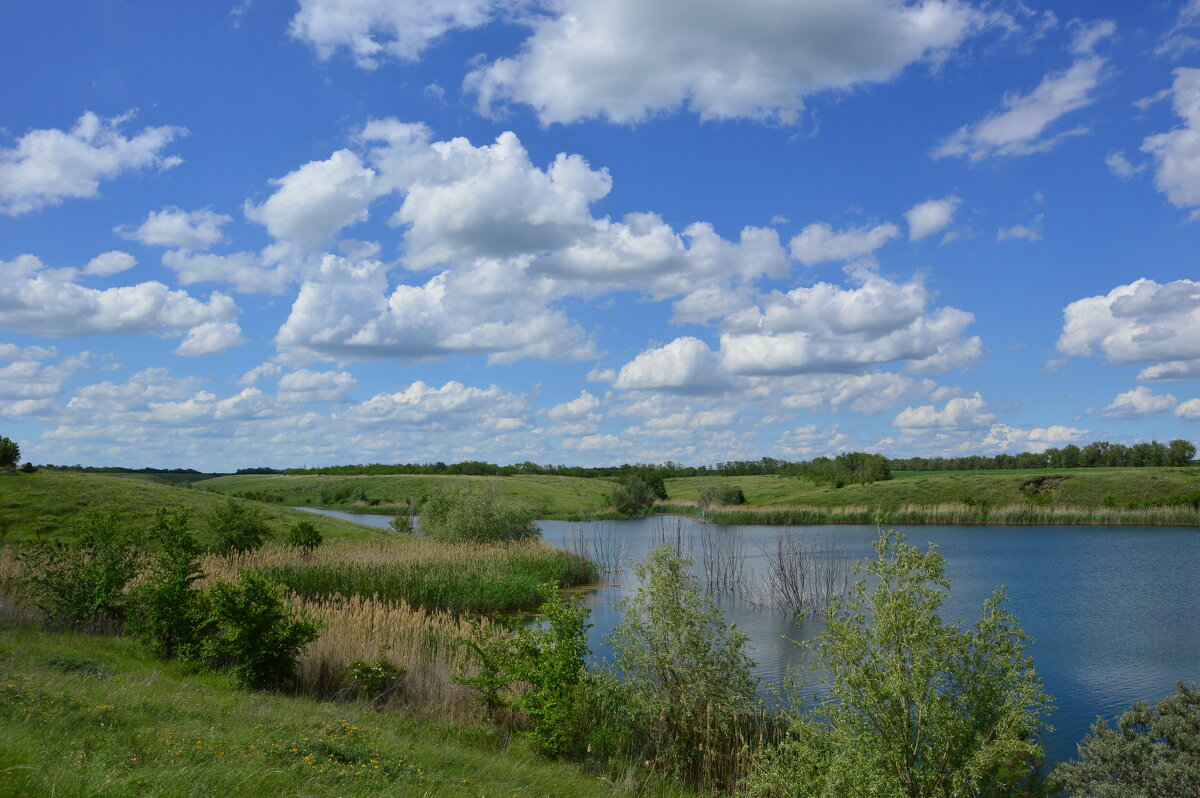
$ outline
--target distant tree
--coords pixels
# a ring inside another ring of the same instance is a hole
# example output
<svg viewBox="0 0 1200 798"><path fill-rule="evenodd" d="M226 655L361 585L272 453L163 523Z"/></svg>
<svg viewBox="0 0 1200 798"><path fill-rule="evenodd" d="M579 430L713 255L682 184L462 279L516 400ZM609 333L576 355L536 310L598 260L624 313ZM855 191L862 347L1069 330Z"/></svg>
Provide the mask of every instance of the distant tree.
<svg viewBox="0 0 1200 798"><path fill-rule="evenodd" d="M288 544L310 554L323 543L322 535L310 521L298 521L288 531Z"/></svg>
<svg viewBox="0 0 1200 798"><path fill-rule="evenodd" d="M1143 701L1134 702L1132 709L1118 717L1115 730L1099 718L1093 726L1090 735L1078 745L1079 759L1059 765L1052 774L1053 785L1073 798L1165 798L1200 795L1200 695L1194 685L1190 687L1180 681L1176 693L1163 699L1152 709Z"/></svg>
<svg viewBox="0 0 1200 798"><path fill-rule="evenodd" d="M19 445L14 441L7 437L0 437L0 467L15 467L20 457L20 452Z"/></svg>
<svg viewBox="0 0 1200 798"><path fill-rule="evenodd" d="M629 474L621 478L614 486L610 493L610 502L616 511L625 515L640 516L646 515L657 499L653 487L640 476L635 474Z"/></svg>
<svg viewBox="0 0 1200 798"><path fill-rule="evenodd" d="M258 508L230 498L222 505L216 507L208 513L205 522L209 548L213 551L221 554L250 551L258 548L271 536L271 532Z"/></svg>
<svg viewBox="0 0 1200 798"><path fill-rule="evenodd" d="M1173 439L1168 446L1167 465L1176 466L1186 466L1195 458L1196 452L1196 447L1191 442L1181 439Z"/></svg>

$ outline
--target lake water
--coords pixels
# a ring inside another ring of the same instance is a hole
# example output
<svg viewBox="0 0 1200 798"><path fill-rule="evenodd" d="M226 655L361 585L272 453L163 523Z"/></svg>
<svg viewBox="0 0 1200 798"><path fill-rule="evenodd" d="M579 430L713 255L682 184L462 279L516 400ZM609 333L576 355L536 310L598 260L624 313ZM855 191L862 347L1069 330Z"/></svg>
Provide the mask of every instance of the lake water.
<svg viewBox="0 0 1200 798"><path fill-rule="evenodd" d="M1113 719L1138 698L1153 703L1174 691L1177 680L1200 682L1200 530L1187 528L1050 526L917 526L900 529L914 545L937 544L945 559L952 594L943 606L943 618L974 622L984 601L999 585L1007 585L1010 609L1035 641L1031 647L1035 667L1057 707L1048 721L1056 728L1045 740L1050 760L1069 759L1097 716ZM623 547L627 568L585 596L592 613L591 648L598 659L611 654L603 639L619 618L614 603L637 584L631 566L664 537L681 536L699 565L703 538L738 540L745 556L748 583L766 563L766 549L773 549L781 527L702 525L690 519L654 517L640 520L584 525L553 521L539 522L548 543L567 546L582 532L614 549ZM766 682L780 683L789 665L803 665L802 655L790 641L810 639L821 632L818 617L795 623L790 614L762 608L746 601L722 597L720 602L728 618L750 636L758 675ZM791 528L819 546L833 544L847 561L872 556L871 546L878 534L874 526L829 525ZM385 527L391 516L337 515L348 520Z"/></svg>

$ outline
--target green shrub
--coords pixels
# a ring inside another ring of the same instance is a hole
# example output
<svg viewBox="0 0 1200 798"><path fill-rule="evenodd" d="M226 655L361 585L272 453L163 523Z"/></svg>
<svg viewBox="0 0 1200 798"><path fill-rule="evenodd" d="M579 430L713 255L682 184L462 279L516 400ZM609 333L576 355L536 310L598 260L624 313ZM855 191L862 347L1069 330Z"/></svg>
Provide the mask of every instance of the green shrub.
<svg viewBox="0 0 1200 798"><path fill-rule="evenodd" d="M1117 719L1115 730L1098 718L1089 736L1078 746L1079 760L1059 764L1052 775L1053 786L1074 798L1153 798L1160 796L1200 796L1200 691L1179 682L1176 693L1163 699L1152 710L1145 702L1139 701Z"/></svg>
<svg viewBox="0 0 1200 798"><path fill-rule="evenodd" d="M741 488L727 483L704 480L699 487L699 503L704 509L713 504L720 505L742 505L748 503Z"/></svg>
<svg viewBox="0 0 1200 798"><path fill-rule="evenodd" d="M188 526L189 514L184 508L170 513L164 508L158 508L151 536L159 541L160 549L150 566L146 581L131 592L131 603L134 608L128 631L138 638L160 657L172 658L198 644L200 631L206 611L205 596L193 585L203 574L199 561L200 549Z"/></svg>
<svg viewBox="0 0 1200 798"><path fill-rule="evenodd" d="M123 622L128 608L125 589L141 568L141 533L124 523L115 508L93 508L87 512L80 525L78 545L42 542L27 547L21 554L23 583L31 602L43 610L51 623L76 626L96 622Z"/></svg>
<svg viewBox="0 0 1200 798"><path fill-rule="evenodd" d="M205 524L210 550L223 554L250 551L258 548L272 535L259 509L230 498L225 504L215 507L205 519Z"/></svg>
<svg viewBox="0 0 1200 798"><path fill-rule="evenodd" d="M310 554L323 543L323 539L320 533L310 521L299 521L290 528L288 534L288 544Z"/></svg>
<svg viewBox="0 0 1200 798"><path fill-rule="evenodd" d="M403 690L405 669L390 662L385 657L381 657L372 664L362 660L355 660L347 666L351 686L359 699L368 700L378 705L385 703L391 698L401 694Z"/></svg>
<svg viewBox="0 0 1200 798"><path fill-rule="evenodd" d="M205 664L220 668L229 667L240 685L255 688L288 686L294 676L298 652L318 636L319 626L302 618L293 618L286 609L281 588L253 571L243 571L239 583L217 582L208 592L209 614L205 621L204 638L194 656Z"/></svg>
<svg viewBox="0 0 1200 798"><path fill-rule="evenodd" d="M615 653L614 669L626 687L626 705L623 711L630 743L643 746L642 757L671 776L696 784L728 784L733 761L746 741L742 736L748 721L758 715L757 682L751 672L753 663L746 654L747 635L727 625L711 597L704 596L690 572L691 560L675 555L668 546L658 546L635 570L640 583L636 592L619 603L623 616L609 638Z"/></svg>
<svg viewBox="0 0 1200 798"><path fill-rule="evenodd" d="M615 484L610 493L609 500L615 511L622 514L638 517L646 515L654 504L658 497L653 487L639 475L625 475Z"/></svg>
<svg viewBox="0 0 1200 798"><path fill-rule="evenodd" d="M448 542L493 542L532 539L540 537L540 530L534 522L532 512L527 508L498 494L492 486L468 485L446 489L429 497L425 502L420 521L421 530L430 537Z"/></svg>

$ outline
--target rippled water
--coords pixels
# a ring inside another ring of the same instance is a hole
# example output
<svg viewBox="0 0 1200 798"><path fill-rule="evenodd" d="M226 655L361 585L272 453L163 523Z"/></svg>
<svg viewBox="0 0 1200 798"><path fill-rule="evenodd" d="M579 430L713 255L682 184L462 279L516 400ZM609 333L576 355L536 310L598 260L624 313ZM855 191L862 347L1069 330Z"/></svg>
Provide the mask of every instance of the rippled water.
<svg viewBox="0 0 1200 798"><path fill-rule="evenodd" d="M1035 641L1032 648L1035 666L1057 706L1049 721L1056 729L1046 737L1047 752L1053 761L1069 758L1097 715L1112 719L1139 698L1152 703L1174 691L1177 680L1200 682L1200 530L1184 528L1055 526L1049 527L976 526L920 526L901 529L914 544L936 543L945 557L953 592L943 608L944 618L970 622L977 618L983 602L997 586L1007 585L1012 610ZM809 639L820 633L820 619L808 619L797 625L788 614L759 608L739 600L722 600L727 616L751 637L759 677L779 684L789 664L802 665L801 655L788 639ZM592 523L589 534L625 548L628 562L642 558L664 534L671 538L680 524L685 539L700 537L699 525L693 520L657 517L633 521ZM592 612L591 648L598 658L610 654L602 639L619 619L613 604L637 583L630 567L587 596ZM873 526L834 526L793 527L816 543L832 543L850 560L869 556L878 531ZM765 548L774 546L779 526L712 526L710 534L740 537L749 572L763 565ZM562 546L583 529L577 524L542 520L541 527L548 542ZM391 517L338 514L350 520L385 527ZM700 559L699 541L692 556Z"/></svg>

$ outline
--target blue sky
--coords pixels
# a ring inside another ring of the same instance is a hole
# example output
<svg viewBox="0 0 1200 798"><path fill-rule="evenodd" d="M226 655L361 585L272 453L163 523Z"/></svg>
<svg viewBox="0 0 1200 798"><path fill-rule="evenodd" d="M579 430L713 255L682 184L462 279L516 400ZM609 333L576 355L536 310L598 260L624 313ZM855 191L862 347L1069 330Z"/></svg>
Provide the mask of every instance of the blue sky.
<svg viewBox="0 0 1200 798"><path fill-rule="evenodd" d="M0 428L35 462L203 468L480 459L501 462L605 463L811 457L864 449L894 456L1015 452L1076 443L1200 437L1200 2L810 0L678 3L671 0L253 0L191 4L82 0L11 6L0 39Z"/></svg>

